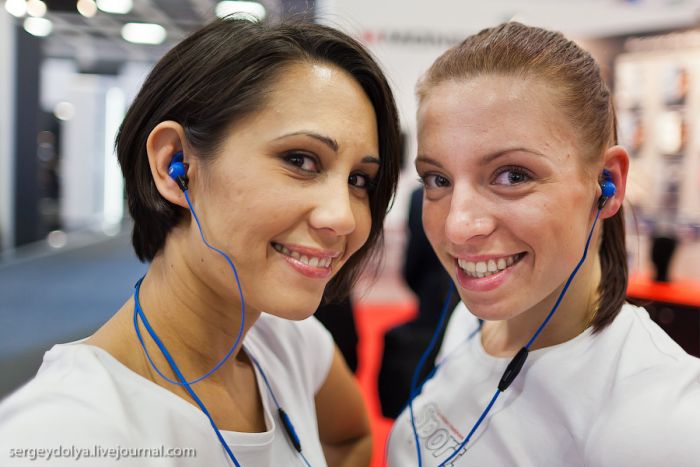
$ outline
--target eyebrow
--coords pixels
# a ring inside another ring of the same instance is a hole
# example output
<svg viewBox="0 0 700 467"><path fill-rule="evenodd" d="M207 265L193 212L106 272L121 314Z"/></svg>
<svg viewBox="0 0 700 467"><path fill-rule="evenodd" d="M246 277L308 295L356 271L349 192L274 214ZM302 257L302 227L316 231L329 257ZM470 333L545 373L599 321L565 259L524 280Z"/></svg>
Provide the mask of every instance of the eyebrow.
<svg viewBox="0 0 700 467"><path fill-rule="evenodd" d="M535 150L523 147L515 147L502 150L486 155L480 162L483 166L501 157L513 152L524 152L541 157L546 157L545 154Z"/></svg>
<svg viewBox="0 0 700 467"><path fill-rule="evenodd" d="M339 145L336 140L327 136L321 135L321 134L309 131L299 131L297 132L289 133L281 136L275 139L275 141L286 138L294 136L306 136L310 137L319 141L327 146L335 152L338 152L339 148Z"/></svg>
<svg viewBox="0 0 700 467"><path fill-rule="evenodd" d="M289 137L296 136L307 136L312 138L324 144L337 153L339 149L339 145L336 140L332 138L315 132L309 131L299 131L283 135L275 139L275 141ZM365 163L381 164L380 158L368 155L362 158L362 162Z"/></svg>
<svg viewBox="0 0 700 467"><path fill-rule="evenodd" d="M479 161L480 165L486 165L499 158L513 152L524 152L542 157L546 157L545 154L539 152L525 147L515 147L501 150L486 155ZM415 158L415 163L425 163L430 164L442 169L443 165L438 161L426 155L420 155Z"/></svg>

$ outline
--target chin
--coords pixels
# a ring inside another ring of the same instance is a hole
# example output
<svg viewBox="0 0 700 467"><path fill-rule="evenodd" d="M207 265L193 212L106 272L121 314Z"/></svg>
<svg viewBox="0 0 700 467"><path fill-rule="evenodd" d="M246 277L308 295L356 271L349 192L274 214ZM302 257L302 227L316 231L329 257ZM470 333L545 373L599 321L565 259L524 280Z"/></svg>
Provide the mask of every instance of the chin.
<svg viewBox="0 0 700 467"><path fill-rule="evenodd" d="M285 297L285 300L273 304L263 309L264 312L284 319L295 321L300 321L306 319L315 313L321 301L321 295L312 298L292 297Z"/></svg>
<svg viewBox="0 0 700 467"><path fill-rule="evenodd" d="M488 303L465 299L467 297L460 297L470 312L472 314L478 318L487 321L502 321L511 319L521 313L521 307L511 304L490 302Z"/></svg>

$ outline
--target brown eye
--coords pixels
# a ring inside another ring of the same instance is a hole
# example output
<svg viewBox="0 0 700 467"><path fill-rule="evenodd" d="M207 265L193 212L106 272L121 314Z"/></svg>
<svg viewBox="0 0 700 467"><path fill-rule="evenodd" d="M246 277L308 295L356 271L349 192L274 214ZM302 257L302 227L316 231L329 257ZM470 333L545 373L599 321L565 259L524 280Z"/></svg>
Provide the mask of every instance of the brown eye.
<svg viewBox="0 0 700 467"><path fill-rule="evenodd" d="M349 184L358 188L367 189L371 188L372 184L372 180L368 175L361 173L354 173L349 176L348 181Z"/></svg>
<svg viewBox="0 0 700 467"><path fill-rule="evenodd" d="M284 160L291 165L292 165L303 171L310 172L317 172L319 171L317 162L314 158L306 154L302 153L292 153L284 155Z"/></svg>

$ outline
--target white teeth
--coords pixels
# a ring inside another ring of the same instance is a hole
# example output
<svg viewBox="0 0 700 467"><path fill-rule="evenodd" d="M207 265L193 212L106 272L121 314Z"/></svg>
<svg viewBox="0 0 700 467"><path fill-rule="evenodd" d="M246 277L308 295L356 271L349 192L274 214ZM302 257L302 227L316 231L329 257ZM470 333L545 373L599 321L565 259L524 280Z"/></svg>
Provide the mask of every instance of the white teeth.
<svg viewBox="0 0 700 467"><path fill-rule="evenodd" d="M462 269L470 276L480 278L489 276L503 270L512 265L521 256L518 254L510 256L498 258L499 259L491 259L487 261L472 262L461 259L458 259L458 266Z"/></svg>
<svg viewBox="0 0 700 467"><path fill-rule="evenodd" d="M323 258L321 257L308 256L302 255L296 251L292 251L282 245L273 242L274 249L283 254L291 257L303 263L312 267L327 268L332 264L332 258L328 257Z"/></svg>

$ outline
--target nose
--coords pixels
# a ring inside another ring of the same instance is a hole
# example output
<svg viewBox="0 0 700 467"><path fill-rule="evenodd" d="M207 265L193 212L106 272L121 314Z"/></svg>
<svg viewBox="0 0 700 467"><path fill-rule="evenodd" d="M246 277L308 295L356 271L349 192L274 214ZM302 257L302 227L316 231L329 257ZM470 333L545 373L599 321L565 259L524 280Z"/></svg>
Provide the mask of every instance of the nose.
<svg viewBox="0 0 700 467"><path fill-rule="evenodd" d="M492 212L492 208L487 200L469 187L455 187L451 196L449 211L445 223L445 234L447 239L454 244L463 244L473 239L481 237L486 237L494 231L496 226L496 222Z"/></svg>
<svg viewBox="0 0 700 467"><path fill-rule="evenodd" d="M316 193L317 198L310 217L310 223L313 228L340 236L352 233L356 227L356 216L354 210L352 195L346 178L337 182L332 182L326 183L322 190L320 190Z"/></svg>

